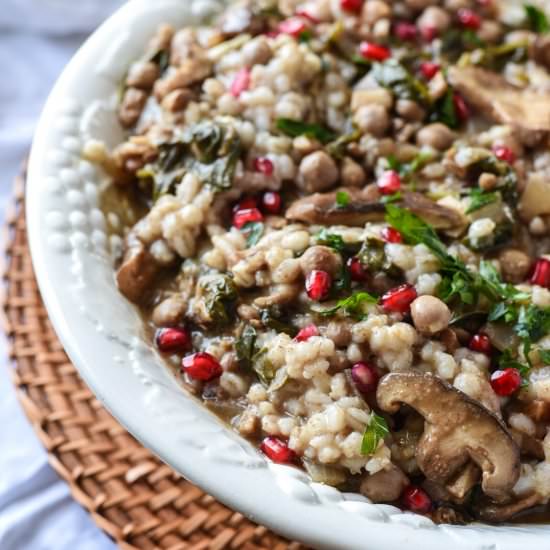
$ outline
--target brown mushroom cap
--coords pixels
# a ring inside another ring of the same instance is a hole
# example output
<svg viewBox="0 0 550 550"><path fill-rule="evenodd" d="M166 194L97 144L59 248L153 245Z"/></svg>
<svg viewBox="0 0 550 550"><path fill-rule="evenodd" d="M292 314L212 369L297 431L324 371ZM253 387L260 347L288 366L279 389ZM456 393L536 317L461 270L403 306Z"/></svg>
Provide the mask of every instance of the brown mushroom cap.
<svg viewBox="0 0 550 550"><path fill-rule="evenodd" d="M351 200L346 206L339 206L336 201L336 193L316 193L299 199L292 203L286 213L286 219L314 224L357 226L361 226L370 221L382 221L385 213L385 205L380 202L380 196L375 186L368 186L364 189L360 190L349 188L345 189ZM402 200L398 203L410 210L437 229L452 229L461 227L465 224L463 217L456 211L436 203L419 193L409 192L402 192Z"/></svg>
<svg viewBox="0 0 550 550"><path fill-rule="evenodd" d="M474 67L455 67L449 68L448 74L451 84L463 95L466 100L488 118L496 122L513 126L518 130L523 141L528 144L534 144L546 133L550 130L550 104L547 93L543 93L530 89L519 88L511 85L500 74Z"/></svg>
<svg viewBox="0 0 550 550"><path fill-rule="evenodd" d="M390 373L381 380L377 392L377 401L382 410L392 413L397 412L403 403L409 405L425 417L425 428L417 448L416 458L419 466L428 479L445 486L457 473L470 459L482 470L482 489L490 497L497 500L507 497L518 479L520 472L520 458L519 449L501 421L481 405L439 378L430 374L412 373Z"/></svg>

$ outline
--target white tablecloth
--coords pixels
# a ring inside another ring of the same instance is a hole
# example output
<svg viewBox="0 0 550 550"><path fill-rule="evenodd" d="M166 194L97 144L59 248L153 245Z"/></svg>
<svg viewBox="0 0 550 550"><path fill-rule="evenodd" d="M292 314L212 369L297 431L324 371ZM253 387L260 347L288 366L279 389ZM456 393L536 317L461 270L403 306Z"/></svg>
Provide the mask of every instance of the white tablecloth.
<svg viewBox="0 0 550 550"><path fill-rule="evenodd" d="M2 214L10 194L11 184L30 145L34 126L48 92L63 67L84 38L123 0L0 0L0 206ZM93 523L86 512L72 500L66 485L48 465L45 452L33 432L17 401L8 376L7 368L0 368L0 550L114 550L114 545ZM0 339L0 352L5 358L5 344Z"/></svg>

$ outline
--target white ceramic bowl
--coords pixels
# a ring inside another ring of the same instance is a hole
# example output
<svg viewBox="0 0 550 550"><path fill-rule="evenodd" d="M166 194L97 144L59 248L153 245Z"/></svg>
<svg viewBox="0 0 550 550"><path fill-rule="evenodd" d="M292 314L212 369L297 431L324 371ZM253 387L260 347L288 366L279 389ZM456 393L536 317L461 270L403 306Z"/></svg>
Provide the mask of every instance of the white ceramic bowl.
<svg viewBox="0 0 550 550"><path fill-rule="evenodd" d="M136 59L159 23L167 21L181 26L194 24L220 6L212 0L133 0L106 22L79 51L58 82L46 106L37 131L32 152L27 191L27 218L34 266L49 315L68 354L98 398L133 435L185 477L231 507L285 535L317 547L371 550L403 550L411 547L426 550L515 550L528 547L549 548L550 526L435 526L430 520L387 505L376 505L357 494L344 494L330 487L311 482L303 472L291 467L272 464L181 389L160 358L145 341L138 312L116 290L103 213L98 209L98 187L104 176L79 156L84 140L93 137L114 145L124 138L114 113L116 90L131 60Z"/></svg>

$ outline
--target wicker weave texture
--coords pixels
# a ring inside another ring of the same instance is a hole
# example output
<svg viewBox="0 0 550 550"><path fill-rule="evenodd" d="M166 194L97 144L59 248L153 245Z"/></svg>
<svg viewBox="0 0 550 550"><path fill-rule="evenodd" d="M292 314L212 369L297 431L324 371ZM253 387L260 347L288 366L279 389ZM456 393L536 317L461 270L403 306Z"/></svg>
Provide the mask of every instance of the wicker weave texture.
<svg viewBox="0 0 550 550"><path fill-rule="evenodd" d="M95 522L125 550L239 549L248 550L278 550L303 548L297 543L290 543L224 506L179 476L145 449L122 428L99 403L81 379L67 357L51 325L40 297L33 271L27 242L23 203L24 180L22 176L16 183L15 199L7 216L4 239L6 246L3 295L4 329L8 337L13 378L19 399L35 431L48 453L50 463L59 475L68 482L73 496L92 516Z"/></svg>

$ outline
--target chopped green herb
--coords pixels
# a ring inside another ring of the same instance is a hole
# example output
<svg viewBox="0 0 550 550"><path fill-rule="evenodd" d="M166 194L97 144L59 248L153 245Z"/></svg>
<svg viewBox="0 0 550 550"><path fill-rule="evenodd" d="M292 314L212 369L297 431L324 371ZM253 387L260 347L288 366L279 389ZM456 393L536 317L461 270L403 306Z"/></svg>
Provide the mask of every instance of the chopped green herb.
<svg viewBox="0 0 550 550"><path fill-rule="evenodd" d="M326 309L314 309L315 312L323 316L331 316L335 314L341 309L345 314L355 318L362 319L365 315L365 305L370 304L377 303L378 299L374 296L365 291L359 291L346 298L339 300L334 307Z"/></svg>
<svg viewBox="0 0 550 550"><path fill-rule="evenodd" d="M499 196L496 192L487 192L482 190L478 188L472 188L469 195L470 203L466 211L466 214L469 214L481 208L498 200Z"/></svg>
<svg viewBox="0 0 550 550"><path fill-rule="evenodd" d="M267 348L263 348L254 355L252 365L253 365L253 369L257 375L261 383L267 388L275 377L276 371L271 361L267 358L268 350Z"/></svg>
<svg viewBox="0 0 550 550"><path fill-rule="evenodd" d="M390 89L397 98L402 99L411 99L425 104L429 104L429 94L426 85L421 81L413 76L411 72L403 65L393 58L381 63L375 63L371 72L374 78L380 86Z"/></svg>
<svg viewBox="0 0 550 550"><path fill-rule="evenodd" d="M537 351L541 362L545 365L550 365L550 350L546 349L538 349Z"/></svg>
<svg viewBox="0 0 550 550"><path fill-rule="evenodd" d="M341 253L347 253L352 254L358 251L362 243L346 243L343 239L341 235L335 233L331 233L327 228L323 228L315 237L316 243L319 244L331 247Z"/></svg>
<svg viewBox="0 0 550 550"><path fill-rule="evenodd" d="M207 275L200 279L200 287L203 294L205 306L212 321L217 324L224 325L230 322L233 312L233 308L238 297L237 290L232 278L228 275L222 274L216 274L214 275Z"/></svg>
<svg viewBox="0 0 550 550"><path fill-rule="evenodd" d="M389 155L386 159L389 168L399 173L400 177L407 178L420 170L424 165L433 160L434 156L432 152L425 151L421 151L414 157L412 161L405 163L399 162L394 155Z"/></svg>
<svg viewBox="0 0 550 550"><path fill-rule="evenodd" d="M256 352L256 345L257 333L253 326L247 324L242 331L240 336L235 345L238 363L244 368L249 368L252 364L253 358Z"/></svg>
<svg viewBox="0 0 550 550"><path fill-rule="evenodd" d="M293 337L298 332L294 326L285 321L283 312L277 306L273 306L267 309L263 309L260 314L260 319L264 327L275 330L277 332L283 332Z"/></svg>
<svg viewBox="0 0 550 550"><path fill-rule="evenodd" d="M336 194L336 203L338 207L345 207L349 205L350 201L350 197L348 193L343 191L338 191Z"/></svg>
<svg viewBox="0 0 550 550"><path fill-rule="evenodd" d="M396 268L388 258L385 251L385 242L378 239L369 237L364 242L357 255L363 267L373 273L380 271L388 273L391 271L393 275L398 275L398 273L393 273Z"/></svg>
<svg viewBox="0 0 550 550"><path fill-rule="evenodd" d="M445 94L445 95L436 101L432 108L430 119L431 122L440 122L453 129L459 128L460 120L456 109L454 97L454 91L450 86Z"/></svg>
<svg viewBox="0 0 550 550"><path fill-rule="evenodd" d="M361 131L355 130L351 132L343 135L339 137L335 140L331 142L326 145L326 151L332 156L336 158L341 159L344 155L346 150L346 146L350 143L355 142L359 140L361 136Z"/></svg>
<svg viewBox="0 0 550 550"><path fill-rule="evenodd" d="M373 413L363 435L361 447L361 454L366 456L371 455L376 452L380 441L384 439L389 433L389 429L386 420L381 416L375 413Z"/></svg>
<svg viewBox="0 0 550 550"><path fill-rule="evenodd" d="M528 382L527 383L527 378L531 369L530 365L522 363L515 357L510 349L506 349L499 358L498 364L500 369L503 370L509 368L513 368L519 371L522 378L522 387L526 387Z"/></svg>
<svg viewBox="0 0 550 550"><path fill-rule="evenodd" d="M383 204L388 204L400 201L402 198L402 193L398 191L398 192L388 195L384 195L379 201Z"/></svg>
<svg viewBox="0 0 550 550"><path fill-rule="evenodd" d="M246 238L247 247L249 248L257 244L261 238L263 234L264 230L264 224L261 222L246 222L240 230Z"/></svg>
<svg viewBox="0 0 550 550"><path fill-rule="evenodd" d="M545 13L539 8L531 4L524 4L524 8L529 27L533 31L540 34L544 34L550 32L550 24L548 19Z"/></svg>
<svg viewBox="0 0 550 550"><path fill-rule="evenodd" d="M334 140L336 136L332 131L321 125L312 123L307 123L286 118L280 118L276 120L276 125L278 129L287 135L292 137L305 136L319 140L322 143L327 143Z"/></svg>

